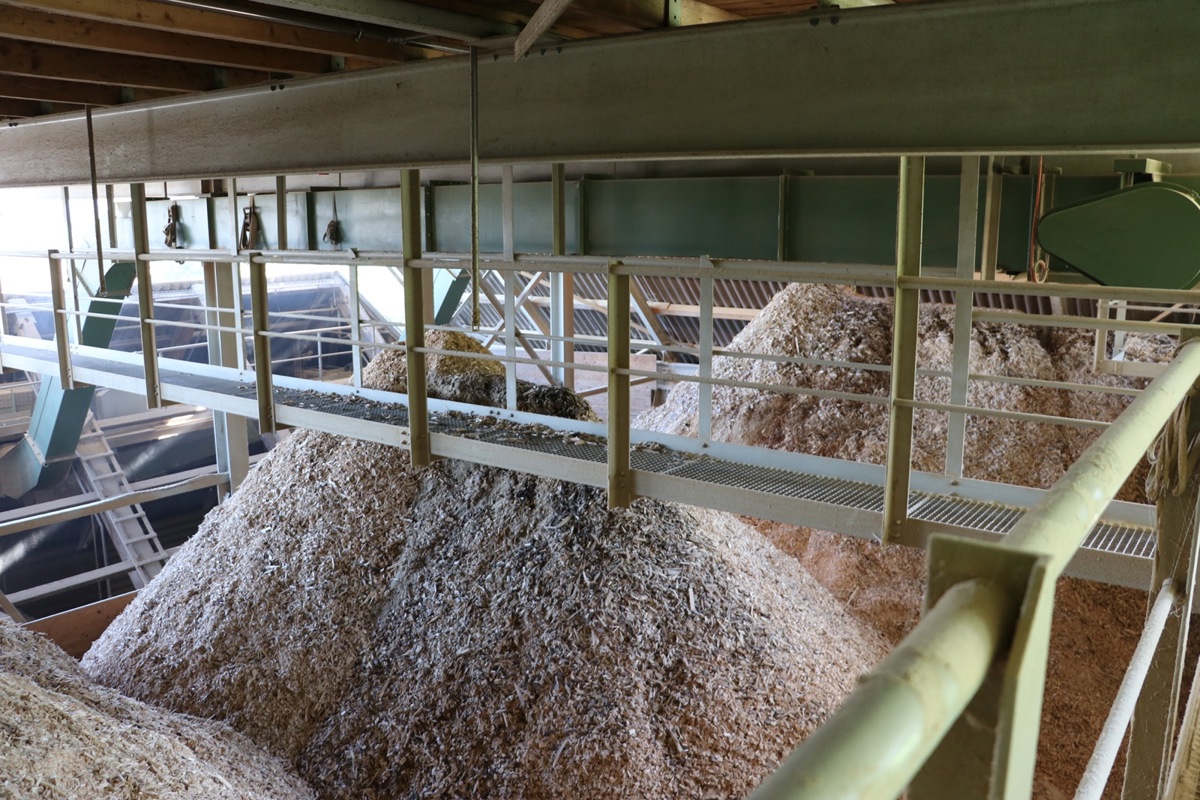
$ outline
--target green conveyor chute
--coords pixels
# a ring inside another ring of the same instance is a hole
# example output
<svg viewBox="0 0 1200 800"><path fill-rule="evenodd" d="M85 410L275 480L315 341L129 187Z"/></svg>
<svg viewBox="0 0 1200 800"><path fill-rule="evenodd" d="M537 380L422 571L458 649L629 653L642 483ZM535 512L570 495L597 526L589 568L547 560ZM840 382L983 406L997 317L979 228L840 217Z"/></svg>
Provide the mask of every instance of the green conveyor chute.
<svg viewBox="0 0 1200 800"><path fill-rule="evenodd" d="M37 486L46 487L60 481L70 468L94 393L94 386L81 386L71 390L64 389L58 376L46 376L42 380L27 432L24 437L0 457L0 494L17 499ZM93 298L87 308L90 313L117 316L132 287L135 275L134 262L115 262L105 275L106 293ZM92 347L108 347L116 324L116 319L88 316L82 325L81 343Z"/></svg>
<svg viewBox="0 0 1200 800"><path fill-rule="evenodd" d="M1185 187L1160 182L1139 184L1057 208L1043 216L1038 224L1037 239L1042 248L1101 285L1169 289L1190 289L1200 281L1200 196Z"/></svg>

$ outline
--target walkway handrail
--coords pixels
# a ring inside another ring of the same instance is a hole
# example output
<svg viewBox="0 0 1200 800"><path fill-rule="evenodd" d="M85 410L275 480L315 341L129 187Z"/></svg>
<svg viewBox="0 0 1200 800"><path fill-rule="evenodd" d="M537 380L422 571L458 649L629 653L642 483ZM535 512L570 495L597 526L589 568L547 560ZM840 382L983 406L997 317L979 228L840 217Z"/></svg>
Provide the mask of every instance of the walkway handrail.
<svg viewBox="0 0 1200 800"><path fill-rule="evenodd" d="M794 752L751 796L752 800L830 800L837 798L892 800L905 789L980 688L991 665L1011 644L1021 604L996 581L974 579L963 581L944 593L922 621L874 671L864 678L842 707ZM1027 512L1001 545L1005 550L1045 556L1049 581L1056 580L1103 511L1200 377L1200 349L1195 340L1183 345L1170 365L1084 453L1036 507Z"/></svg>

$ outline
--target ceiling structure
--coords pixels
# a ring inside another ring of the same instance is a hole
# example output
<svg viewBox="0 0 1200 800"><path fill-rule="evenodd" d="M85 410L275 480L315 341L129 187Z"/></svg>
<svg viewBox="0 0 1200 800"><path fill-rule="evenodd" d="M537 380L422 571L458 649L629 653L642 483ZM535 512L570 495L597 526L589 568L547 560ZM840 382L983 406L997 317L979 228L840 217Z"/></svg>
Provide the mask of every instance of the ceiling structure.
<svg viewBox="0 0 1200 800"><path fill-rule="evenodd" d="M60 112L172 97L225 88L251 86L318 74L365 69L459 52L472 45L489 51L510 50L523 30L528 44L599 37L657 28L793 13L815 7L818 0L571 0L480 2L473 0L435 0L425 3L398 0L146 0L8 0L0 5L0 119L18 120ZM841 6L877 5L884 0L842 0Z"/></svg>

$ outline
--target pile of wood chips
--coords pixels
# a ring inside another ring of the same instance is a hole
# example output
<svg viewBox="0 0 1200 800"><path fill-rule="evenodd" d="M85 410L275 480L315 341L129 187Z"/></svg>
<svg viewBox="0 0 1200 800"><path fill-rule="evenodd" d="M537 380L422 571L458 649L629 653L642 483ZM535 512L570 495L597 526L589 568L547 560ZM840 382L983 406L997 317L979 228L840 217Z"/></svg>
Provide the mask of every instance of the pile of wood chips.
<svg viewBox="0 0 1200 800"><path fill-rule="evenodd" d="M1051 799L1073 795L1141 630L1148 602L1143 592L1065 578L1058 586L1034 797ZM888 430L887 406L718 386L713 387L713 439L878 464L885 462ZM925 582L924 553L902 546L877 544L841 535L760 521L755 525L783 550L793 555L858 618L895 644L919 621ZM794 284L782 291L727 349L747 353L889 365L891 358L892 304L835 287ZM1048 489L1100 433L1096 430L974 416L968 419L964 473L968 477ZM1143 382L1093 373L1093 335L1084 331L976 323L970 345L972 373L1137 388ZM1129 396L972 381L967 403L982 407L1108 421L1116 418L1130 401ZM718 378L781 384L888 397L889 373L733 357L714 358L713 375ZM949 371L953 347L954 308L923 303L920 313L920 369ZM687 435L697 431L697 385L681 383L669 394L666 404L639 417L637 427ZM948 420L945 413L918 409L915 419L913 469L943 472ZM1169 360L1175 343L1165 337L1131 338L1127 348L1141 360ZM917 399L949 403L949 377L919 376ZM1119 492L1119 499L1146 502L1144 488L1147 466L1144 461ZM1105 797L1119 797L1122 764L1118 764Z"/></svg>
<svg viewBox="0 0 1200 800"><path fill-rule="evenodd" d="M312 791L282 762L224 724L165 711L128 698L94 684L70 657L44 637L25 631L0 614L0 796L8 798L92 798L96 797L153 798L227 798L231 800L313 798Z"/></svg>
<svg viewBox="0 0 1200 800"><path fill-rule="evenodd" d="M99 640L83 660L86 671L111 687L175 709L222 719L292 762L323 797L629 797L722 798L743 796L832 711L883 654L883 641L844 611L831 595L758 533L729 516L639 499L630 510L609 510L602 490L449 460L415 471L403 450L303 431L273 451ZM377 388L403 390L403 354L389 352L372 362L364 377ZM445 359L431 374L431 393L448 396L479 361ZM540 391L535 402L564 415L582 414L575 395ZM430 346L479 349L432 336Z"/></svg>

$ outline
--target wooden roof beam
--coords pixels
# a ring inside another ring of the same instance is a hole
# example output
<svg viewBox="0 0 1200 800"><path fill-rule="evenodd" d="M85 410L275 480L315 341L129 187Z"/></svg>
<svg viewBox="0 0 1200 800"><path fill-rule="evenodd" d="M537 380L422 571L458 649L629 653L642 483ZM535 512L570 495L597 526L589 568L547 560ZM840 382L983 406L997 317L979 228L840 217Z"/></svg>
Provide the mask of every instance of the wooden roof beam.
<svg viewBox="0 0 1200 800"><path fill-rule="evenodd" d="M53 76L70 81L151 89L165 89L183 92L203 91L230 86L250 85L268 80L269 76L263 72L216 68L127 55L91 52L62 46L31 44L15 40L0 38L0 73L33 77Z"/></svg>
<svg viewBox="0 0 1200 800"><path fill-rule="evenodd" d="M77 109L79 106L67 105L53 105L32 100L0 98L0 119L20 119L39 116L45 114Z"/></svg>
<svg viewBox="0 0 1200 800"><path fill-rule="evenodd" d="M261 3L302 12L333 16L378 26L471 42L483 40L492 37L519 33L516 26L468 14L405 0L256 0Z"/></svg>
<svg viewBox="0 0 1200 800"><path fill-rule="evenodd" d="M599 13L623 19L636 20L653 27L677 27L736 20L742 16L698 0L677 0L665 3L661 0L579 0L581 7Z"/></svg>
<svg viewBox="0 0 1200 800"><path fill-rule="evenodd" d="M6 8L0 16L0 36L45 44L59 44L99 51L162 58L227 67L244 68L293 74L316 74L331 71L330 57L320 54L254 45L163 31L153 31L132 26L24 8Z"/></svg>
<svg viewBox="0 0 1200 800"><path fill-rule="evenodd" d="M327 32L301 26L271 22L185 6L169 5L148 0L122 0L116 3L109 0L6 0L6 5L58 13L81 18L125 24L158 31L185 32L197 36L354 58L361 58L376 63L393 63L406 60L414 52L398 43Z"/></svg>
<svg viewBox="0 0 1200 800"><path fill-rule="evenodd" d="M16 99L95 106L110 106L122 103L156 99L172 96L178 93L167 90L135 89L41 78L0 74L0 97Z"/></svg>

